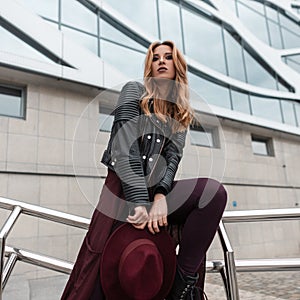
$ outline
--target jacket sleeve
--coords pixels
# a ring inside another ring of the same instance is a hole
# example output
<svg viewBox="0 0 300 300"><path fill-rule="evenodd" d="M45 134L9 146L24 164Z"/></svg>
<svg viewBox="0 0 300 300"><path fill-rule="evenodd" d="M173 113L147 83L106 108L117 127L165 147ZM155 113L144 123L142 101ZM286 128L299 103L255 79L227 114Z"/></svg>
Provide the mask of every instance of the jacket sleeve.
<svg viewBox="0 0 300 300"><path fill-rule="evenodd" d="M177 132L171 135L171 136L167 141L163 151L163 154L165 158L167 163L166 170L162 178L155 188L155 193L161 193L167 195L171 190L173 181L183 154L183 149L185 145L185 141L187 132L186 130L182 132Z"/></svg>
<svg viewBox="0 0 300 300"><path fill-rule="evenodd" d="M140 109L139 100L141 93L138 83L134 82L128 82L123 88L120 94L118 104L115 110L115 117L112 132L113 139L111 149L112 162L114 165L114 169L118 176L121 180L125 198L130 206L149 205L149 197L143 170L138 140L139 136Z"/></svg>

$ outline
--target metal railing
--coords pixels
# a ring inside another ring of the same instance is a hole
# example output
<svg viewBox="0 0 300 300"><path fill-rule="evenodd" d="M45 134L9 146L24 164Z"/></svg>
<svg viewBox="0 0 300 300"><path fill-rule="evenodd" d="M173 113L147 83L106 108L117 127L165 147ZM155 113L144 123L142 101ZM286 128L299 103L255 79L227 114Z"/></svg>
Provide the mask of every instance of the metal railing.
<svg viewBox="0 0 300 300"><path fill-rule="evenodd" d="M228 300L239 300L239 295L236 272L271 271L296 270L300 270L300 258L292 259L268 259L246 260L235 260L234 256L234 252L225 229L224 223L241 222L255 222L275 220L293 220L300 219L300 208L294 208L290 209L253 210L243 211L225 211L219 226L218 232L224 254L224 261L206 261L206 268L207 272L219 272L222 276L227 297ZM0 300L2 300L2 292L17 261L21 261L63 273L68 275L73 268L73 264L69 262L21 249L12 247L6 245L6 241L7 237L20 215L24 214L63 224L80 228L87 229L91 219L81 217L66 213L10 199L0 197L0 207L11 211L11 213L0 230L0 272L1 276L0 285ZM8 258L4 267L4 258L6 255Z"/></svg>

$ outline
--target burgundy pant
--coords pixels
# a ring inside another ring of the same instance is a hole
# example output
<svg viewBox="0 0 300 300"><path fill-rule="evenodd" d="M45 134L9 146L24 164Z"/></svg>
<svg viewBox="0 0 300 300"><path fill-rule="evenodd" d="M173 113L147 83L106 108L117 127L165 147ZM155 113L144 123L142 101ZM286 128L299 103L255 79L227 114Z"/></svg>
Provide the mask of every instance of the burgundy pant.
<svg viewBox="0 0 300 300"><path fill-rule="evenodd" d="M214 237L224 210L226 205L227 197L226 189L216 180L205 178L197 178L195 179L186 179L175 181L172 191L167 197L169 217L168 215L168 223L176 225L181 224L183 225L179 247L178 260L178 264L185 273L191 274L195 274L200 266L211 243Z"/></svg>

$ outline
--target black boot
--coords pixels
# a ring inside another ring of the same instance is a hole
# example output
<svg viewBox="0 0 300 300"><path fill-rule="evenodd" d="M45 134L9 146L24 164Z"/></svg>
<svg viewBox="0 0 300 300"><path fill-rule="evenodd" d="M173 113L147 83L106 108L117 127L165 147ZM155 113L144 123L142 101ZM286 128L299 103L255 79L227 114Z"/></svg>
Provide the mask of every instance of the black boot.
<svg viewBox="0 0 300 300"><path fill-rule="evenodd" d="M194 291L195 285L198 281L199 275L198 273L194 276L185 275L177 266L176 271L175 277L172 288L166 300L190 300L194 299L193 293Z"/></svg>

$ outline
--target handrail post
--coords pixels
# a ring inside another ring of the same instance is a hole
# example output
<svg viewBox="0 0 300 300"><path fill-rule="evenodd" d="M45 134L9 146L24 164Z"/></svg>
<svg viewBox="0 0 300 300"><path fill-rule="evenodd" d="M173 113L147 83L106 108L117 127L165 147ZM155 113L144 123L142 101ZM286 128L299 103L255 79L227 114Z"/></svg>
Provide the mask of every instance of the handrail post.
<svg viewBox="0 0 300 300"><path fill-rule="evenodd" d="M225 265L226 271L226 277L227 281L226 283L227 299L230 300L239 300L239 295L237 279L236 274L236 269L235 265L234 252L227 234L223 223L221 219L218 231L222 246L224 254Z"/></svg>
<svg viewBox="0 0 300 300"><path fill-rule="evenodd" d="M15 265L18 260L18 255L14 253L10 254L12 255L9 255L8 259L3 271L2 278L2 289L4 290L6 284Z"/></svg>
<svg viewBox="0 0 300 300"><path fill-rule="evenodd" d="M0 274L1 278L0 283L0 300L2 300L3 284L3 275L4 263L5 247L6 239L8 235L22 211L22 209L20 206L16 206L13 210L4 224L1 229L0 234Z"/></svg>

